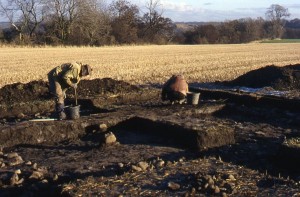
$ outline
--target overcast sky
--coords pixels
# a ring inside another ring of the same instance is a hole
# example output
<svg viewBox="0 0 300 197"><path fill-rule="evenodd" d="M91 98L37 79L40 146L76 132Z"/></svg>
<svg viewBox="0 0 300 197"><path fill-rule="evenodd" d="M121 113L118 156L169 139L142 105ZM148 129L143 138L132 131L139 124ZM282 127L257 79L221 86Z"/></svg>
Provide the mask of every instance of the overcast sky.
<svg viewBox="0 0 300 197"><path fill-rule="evenodd" d="M288 9L291 15L289 19L300 18L300 0L237 0L159 0L162 6L163 12L163 16L166 17L171 18L173 22L186 22L199 21L197 22L221 21L237 19L250 17L253 18L261 17L265 18L265 13L269 7L273 4L278 4ZM137 4L140 8L146 5L147 0L128 0L132 3Z"/></svg>

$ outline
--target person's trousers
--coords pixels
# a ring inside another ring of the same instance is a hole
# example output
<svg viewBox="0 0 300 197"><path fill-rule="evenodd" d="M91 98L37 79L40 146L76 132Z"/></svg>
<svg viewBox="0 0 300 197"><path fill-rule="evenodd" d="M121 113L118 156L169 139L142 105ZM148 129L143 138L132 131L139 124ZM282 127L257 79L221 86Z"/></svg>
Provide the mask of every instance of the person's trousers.
<svg viewBox="0 0 300 197"><path fill-rule="evenodd" d="M49 86L50 92L55 98L55 100L56 104L60 104L64 105L65 93L66 90L63 90L61 84L60 84L55 76L53 76L53 75L54 70L52 73L51 71L48 75Z"/></svg>
<svg viewBox="0 0 300 197"><path fill-rule="evenodd" d="M175 91L171 91L167 93L167 96L168 100L172 101L170 102L176 101L180 101L184 99L185 99L186 96L182 93L180 92Z"/></svg>

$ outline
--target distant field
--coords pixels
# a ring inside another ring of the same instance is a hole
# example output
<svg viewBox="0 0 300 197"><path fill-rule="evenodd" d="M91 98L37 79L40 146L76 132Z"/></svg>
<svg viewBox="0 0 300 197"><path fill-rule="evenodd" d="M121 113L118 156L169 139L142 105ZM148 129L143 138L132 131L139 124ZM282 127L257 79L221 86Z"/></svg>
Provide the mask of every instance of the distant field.
<svg viewBox="0 0 300 197"><path fill-rule="evenodd" d="M279 40L276 39L274 40L268 40L260 42L262 43L300 43L300 39L277 39Z"/></svg>
<svg viewBox="0 0 300 197"><path fill-rule="evenodd" d="M218 80L229 80L234 78L251 70L273 64L281 66L300 63L300 43L290 43L270 44L254 43L252 44L222 45L196 45L190 46L186 45L156 46L133 46L111 47L67 47L23 48L1 47L0 50L0 87L10 83L19 82L25 83L34 80L47 80L47 72L54 67L66 62L75 61L79 61L90 64L94 69L94 74L88 79L109 77L118 80L123 80L135 84L145 84L162 83L168 79L172 74L180 73L185 75L189 82L210 82Z"/></svg>

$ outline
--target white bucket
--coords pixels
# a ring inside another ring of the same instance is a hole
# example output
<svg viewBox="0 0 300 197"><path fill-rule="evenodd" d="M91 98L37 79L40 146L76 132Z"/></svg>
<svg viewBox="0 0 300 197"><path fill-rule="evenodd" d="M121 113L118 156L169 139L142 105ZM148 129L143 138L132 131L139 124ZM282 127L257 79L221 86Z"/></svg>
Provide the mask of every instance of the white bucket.
<svg viewBox="0 0 300 197"><path fill-rule="evenodd" d="M200 96L200 93L188 92L187 95L187 104L192 105L198 105Z"/></svg>

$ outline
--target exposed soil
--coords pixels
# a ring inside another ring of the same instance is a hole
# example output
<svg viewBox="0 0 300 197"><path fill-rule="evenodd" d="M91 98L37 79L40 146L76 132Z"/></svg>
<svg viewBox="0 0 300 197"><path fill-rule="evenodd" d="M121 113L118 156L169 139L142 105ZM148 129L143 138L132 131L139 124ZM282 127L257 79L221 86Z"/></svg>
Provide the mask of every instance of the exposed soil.
<svg viewBox="0 0 300 197"><path fill-rule="evenodd" d="M4 86L5 87L1 88L0 95L0 104L2 105L9 104L13 104L19 102L31 102L37 100L42 100L48 98L49 98L48 83L43 81L33 81L31 82L26 84L18 83L13 84Z"/></svg>
<svg viewBox="0 0 300 197"><path fill-rule="evenodd" d="M51 97L49 93L49 86L48 82L42 81L33 81L26 84L18 83L7 85L0 89L0 105L8 104L12 104L20 102L26 103L27 102L32 102L37 100L41 100L50 99ZM121 81L117 81L110 78L103 78L105 79L83 80L78 84L78 96L84 97L87 96L91 96L105 94L109 94L126 93L139 90L138 86L131 85L125 82ZM68 94L73 96L74 92L71 88L67 92Z"/></svg>
<svg viewBox="0 0 300 197"><path fill-rule="evenodd" d="M267 66L256 70L251 71L233 80L226 83L224 83L228 85L239 86L243 86L255 88L259 88L266 87L266 86L271 87L277 90L292 90L296 89L299 90L300 88L300 64L295 64L297 65L290 65L283 67L278 67L274 65Z"/></svg>
<svg viewBox="0 0 300 197"><path fill-rule="evenodd" d="M84 80L83 80L79 83L78 88L78 92L79 96L92 96L102 94L114 94L127 93L135 91L138 91L139 89L138 87L130 84L123 81L117 81L110 78L102 78L104 79ZM72 94L72 90L70 89L68 93Z"/></svg>
<svg viewBox="0 0 300 197"><path fill-rule="evenodd" d="M7 85L0 89L0 118L8 118L13 120L17 117L18 118L24 118L24 116L32 116L44 114L48 114L52 112L54 108L54 100L49 92L49 87L48 82L40 81L33 81L26 84L18 83ZM93 103L91 103L90 98L95 96L104 98L107 101L107 97L111 97L114 95L121 95L128 94L132 93L137 94L141 92L138 87L127 83L122 81L118 81L108 78L103 79L83 80L79 83L77 91L78 97L81 101L80 105L81 103L85 108L87 104L89 107L87 108L92 108ZM75 105L75 100L74 91L71 87L66 93L67 94L66 105Z"/></svg>
<svg viewBox="0 0 300 197"><path fill-rule="evenodd" d="M47 82L35 81L25 84L16 84L8 85L0 89L1 120L0 129L0 141L2 148L0 155L0 196L212 196L296 196L300 194L299 145L300 112L287 107L281 107L260 103L259 99L248 99L249 95L235 94L228 92L216 92L192 88L192 90L201 92L201 102L197 105L172 105L160 101L160 90L155 88L137 87L124 82L111 79L82 80L78 88L81 117L77 120L54 121L49 119L53 110L48 92ZM299 89L296 73L300 65L279 68L272 66L250 72L231 82L231 85L258 87L270 86L284 90ZM288 106L290 101L297 104L298 100L283 99L278 97L283 106ZM67 102L74 103L73 91L69 90ZM29 108L22 108L23 105L32 106ZM259 82L259 76L265 76ZM13 114L9 109L16 110ZM293 76L293 80L286 79ZM39 115L35 114L40 109Z"/></svg>

